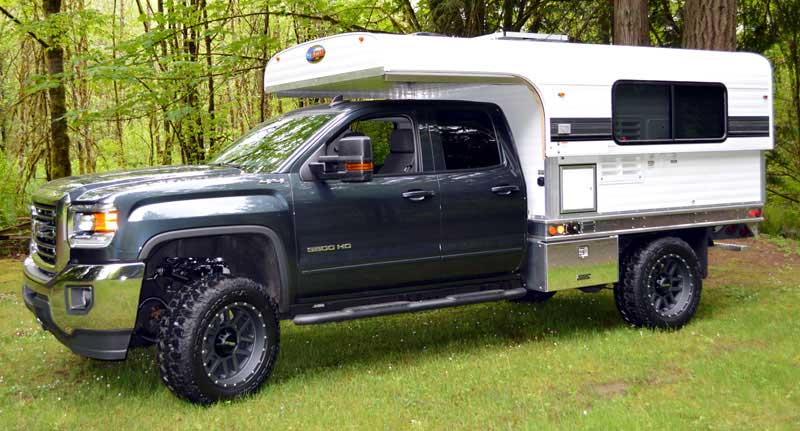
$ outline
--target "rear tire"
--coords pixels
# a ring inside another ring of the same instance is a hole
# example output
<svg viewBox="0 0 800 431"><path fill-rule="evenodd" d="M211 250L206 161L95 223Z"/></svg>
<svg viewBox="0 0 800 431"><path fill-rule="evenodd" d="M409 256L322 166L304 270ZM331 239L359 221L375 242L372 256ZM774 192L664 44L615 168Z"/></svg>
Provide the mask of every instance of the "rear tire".
<svg viewBox="0 0 800 431"><path fill-rule="evenodd" d="M166 386L179 397L201 404L208 404L253 393L263 384L270 375L277 359L279 347L279 327L276 304L267 296L264 287L246 278L232 278L222 275L211 275L186 284L171 302L168 313L161 321L157 356L161 377Z"/></svg>
<svg viewBox="0 0 800 431"><path fill-rule="evenodd" d="M693 249L683 240L673 237L664 237L638 247L623 258L621 280L614 287L615 303L623 319L632 326L654 328L673 329L682 327L691 320L697 310L702 290L702 279L699 261Z"/></svg>

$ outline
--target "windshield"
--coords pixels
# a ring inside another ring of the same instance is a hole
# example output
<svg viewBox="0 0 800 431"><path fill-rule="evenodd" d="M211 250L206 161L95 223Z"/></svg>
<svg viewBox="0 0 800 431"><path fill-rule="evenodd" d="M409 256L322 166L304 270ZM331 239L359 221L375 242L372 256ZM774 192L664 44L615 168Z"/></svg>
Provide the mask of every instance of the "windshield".
<svg viewBox="0 0 800 431"><path fill-rule="evenodd" d="M230 164L235 165L248 172L257 173L267 173L272 172L283 162L303 143L333 117L335 113L323 113L318 112L305 112L271 119L255 127L225 149L213 160L211 164Z"/></svg>

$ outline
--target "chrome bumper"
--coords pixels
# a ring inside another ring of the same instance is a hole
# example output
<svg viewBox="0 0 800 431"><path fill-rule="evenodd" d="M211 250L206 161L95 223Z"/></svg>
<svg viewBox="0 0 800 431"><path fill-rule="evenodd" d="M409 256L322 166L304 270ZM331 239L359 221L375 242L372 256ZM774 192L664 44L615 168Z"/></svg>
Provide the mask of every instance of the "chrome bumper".
<svg viewBox="0 0 800 431"><path fill-rule="evenodd" d="M144 263L125 263L101 265L68 265L59 273L51 276L38 268L29 256L24 263L24 279L23 294L26 305L37 317L45 328L52 332L60 341L79 354L100 359L125 359L129 340L136 321L140 291L144 274ZM91 306L86 310L74 311L68 305L68 287L91 288L92 296Z"/></svg>

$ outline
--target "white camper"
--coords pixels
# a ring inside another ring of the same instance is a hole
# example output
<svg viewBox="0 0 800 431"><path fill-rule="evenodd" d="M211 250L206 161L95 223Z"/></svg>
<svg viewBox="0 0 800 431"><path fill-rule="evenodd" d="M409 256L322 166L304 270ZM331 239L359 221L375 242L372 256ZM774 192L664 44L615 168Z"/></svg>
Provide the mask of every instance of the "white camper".
<svg viewBox="0 0 800 431"><path fill-rule="evenodd" d="M529 255L529 286L545 291L582 286L581 280L554 285L552 260L563 258L553 243L615 238L609 250L626 246L616 238L630 234L712 226L715 236L748 236L762 218L765 190L764 152L773 148L771 66L763 56L747 53L565 43L564 36L506 33L469 38L361 33L348 33L311 41L280 52L265 67L264 90L282 96L384 99L433 99L493 102L502 109L510 126L526 182L530 241L536 245ZM575 247L564 253L572 255Z"/></svg>

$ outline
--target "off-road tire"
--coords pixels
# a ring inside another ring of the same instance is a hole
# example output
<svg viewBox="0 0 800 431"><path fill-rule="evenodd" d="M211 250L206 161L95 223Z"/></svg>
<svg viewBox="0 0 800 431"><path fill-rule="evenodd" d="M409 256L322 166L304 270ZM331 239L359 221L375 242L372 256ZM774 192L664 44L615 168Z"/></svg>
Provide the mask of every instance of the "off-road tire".
<svg viewBox="0 0 800 431"><path fill-rule="evenodd" d="M621 268L620 281L614 285L614 296L616 305L623 319L628 323L637 327L676 329L686 325L695 313L700 300L702 289L702 280L700 263L693 249L683 240L673 237L665 237L635 247L623 257ZM680 283L671 284L668 279L661 284L657 283L665 266L664 262L673 263L674 272L681 272L680 276L671 279L681 279ZM677 285L682 286L677 299L675 292L671 294L676 304L670 308L664 304L663 291L677 289ZM664 283L673 287L663 287Z"/></svg>
<svg viewBox="0 0 800 431"><path fill-rule="evenodd" d="M556 293L556 291L544 292L528 290L524 296L515 300L516 302L531 303L542 303L546 302L552 298Z"/></svg>
<svg viewBox="0 0 800 431"><path fill-rule="evenodd" d="M279 323L277 317L277 307L260 284L245 278L234 278L220 274L209 274L199 279L188 282L178 291L170 302L166 315L161 319L157 352L158 365L161 377L166 386L178 397L200 404L208 404L253 393L265 382L270 375L277 359L279 348ZM234 305L250 309L261 318L259 323L263 323L262 333L266 335L263 352L248 357L247 361L257 360L250 374L238 382L224 384L214 380L207 371L204 361L204 338L210 325L223 311Z"/></svg>

